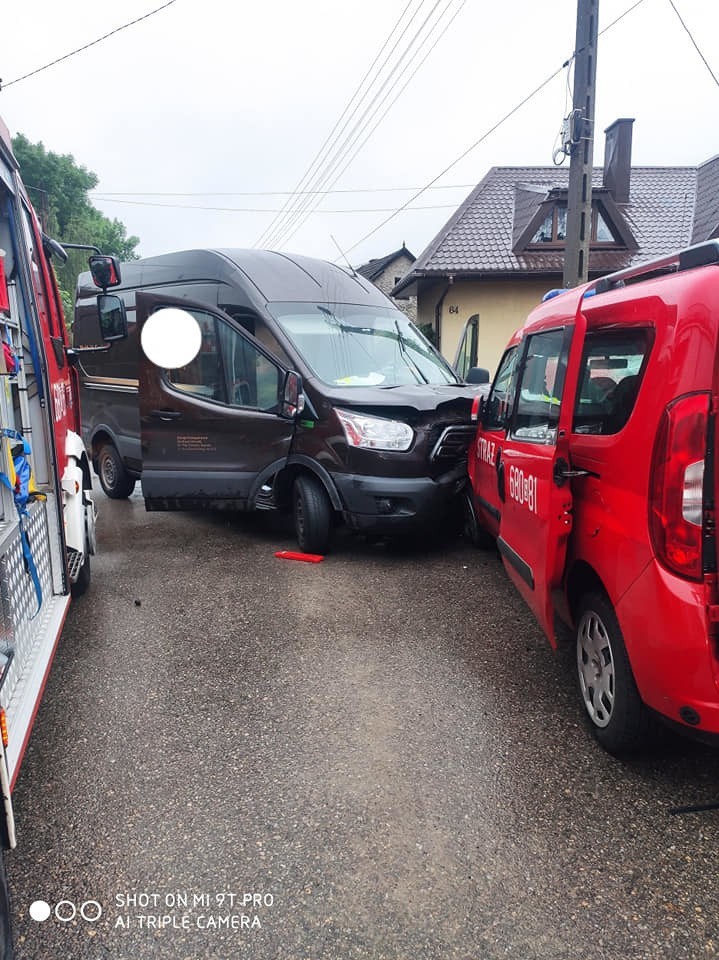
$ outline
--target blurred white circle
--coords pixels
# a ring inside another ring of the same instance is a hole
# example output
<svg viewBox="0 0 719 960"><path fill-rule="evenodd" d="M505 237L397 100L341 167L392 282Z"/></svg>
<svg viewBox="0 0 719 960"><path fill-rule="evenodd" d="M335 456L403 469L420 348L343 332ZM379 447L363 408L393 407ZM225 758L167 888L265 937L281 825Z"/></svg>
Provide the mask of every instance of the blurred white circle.
<svg viewBox="0 0 719 960"><path fill-rule="evenodd" d="M43 922L47 920L51 913L51 907L46 901L38 900L32 903L29 908L30 917L37 922Z"/></svg>
<svg viewBox="0 0 719 960"><path fill-rule="evenodd" d="M151 362L164 369L175 369L191 363L200 351L202 336L200 325L193 315L181 308L167 307L154 312L146 321L141 332L141 343L143 351Z"/></svg>

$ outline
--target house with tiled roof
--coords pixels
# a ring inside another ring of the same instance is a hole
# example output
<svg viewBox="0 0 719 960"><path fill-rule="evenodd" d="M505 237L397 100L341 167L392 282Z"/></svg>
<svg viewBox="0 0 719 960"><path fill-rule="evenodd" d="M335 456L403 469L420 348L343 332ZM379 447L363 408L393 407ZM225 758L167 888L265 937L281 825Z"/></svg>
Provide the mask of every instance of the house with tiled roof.
<svg viewBox="0 0 719 960"><path fill-rule="evenodd" d="M417 258L406 248L404 241L401 248L380 258L372 259L367 263L356 268L357 272L374 284L388 296L391 296L391 291L412 266ZM408 295L399 300L395 301L397 307L405 313L412 322L416 321L417 312L416 297Z"/></svg>
<svg viewBox="0 0 719 960"><path fill-rule="evenodd" d="M509 337L548 290L562 285L567 204L568 169L556 167L494 167L489 171L392 290L393 297L417 296L418 325L431 324L442 354L461 369L478 364L494 371ZM632 119L619 119L606 130L605 165L593 171L591 239L589 261L590 278L666 255L692 244L719 236L719 155L696 167L631 166Z"/></svg>

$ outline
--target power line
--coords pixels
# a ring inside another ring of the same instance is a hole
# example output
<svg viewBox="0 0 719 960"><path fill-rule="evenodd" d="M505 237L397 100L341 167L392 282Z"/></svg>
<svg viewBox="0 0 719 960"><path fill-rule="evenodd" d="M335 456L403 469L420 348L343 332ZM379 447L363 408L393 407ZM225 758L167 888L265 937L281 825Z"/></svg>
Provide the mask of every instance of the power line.
<svg viewBox="0 0 719 960"><path fill-rule="evenodd" d="M349 111L369 76L382 55L411 5L412 0L408 1L369 68L362 78L324 142L295 187L295 193L302 189L309 180L315 167L320 161L325 150L332 139L346 115ZM254 245L259 246L271 233L277 222L282 220L282 215L274 219L262 233ZM283 214L292 204L292 195L283 208ZM419 9L418 9L410 20L410 24ZM366 94L363 94L359 102L361 103Z"/></svg>
<svg viewBox="0 0 719 960"><path fill-rule="evenodd" d="M428 34L432 34L454 0L434 0L433 5L416 31L404 48L359 118L333 155L327 159L324 169L317 174L313 186L320 188L324 187L333 173L342 162L372 120L381 107L380 98L399 69L400 74L396 81L399 82L410 67L412 61L405 63L410 54L414 54L418 44L420 51L426 40L426 35L420 43L420 38L441 3L445 3L437 21L428 27ZM282 227L278 228L270 239L272 243L281 247L291 234L292 228L298 223L311 202L305 199L300 202Z"/></svg>
<svg viewBox="0 0 719 960"><path fill-rule="evenodd" d="M713 71L710 65L698 45L688 26L682 18L677 8L672 0L668 0L671 6L695 48L708 70L717 86L719 86L719 80Z"/></svg>
<svg viewBox="0 0 719 960"><path fill-rule="evenodd" d="M576 51L570 59L566 61L514 107L491 127L426 185L414 194L401 206L369 232L351 246L345 249L345 254L351 252L385 226L443 177L477 147L532 99L566 68L576 54ZM602 30L597 35L604 34L645 1L636 0L636 2Z"/></svg>
<svg viewBox="0 0 719 960"><path fill-rule="evenodd" d="M144 196L159 197L205 197L220 196L234 197L293 196L297 191L256 191L234 192L229 191L187 192L136 191L113 192L100 191L90 192L89 196L99 199L121 197L140 197ZM421 188L416 186L403 187L348 188L340 189L299 191L300 195L314 195L395 192L412 192ZM475 187L476 183L449 185L435 185L429 189L438 190L469 189Z"/></svg>
<svg viewBox="0 0 719 960"><path fill-rule="evenodd" d="M431 37L431 33L426 36L417 53L417 65L389 103L371 128L330 184L330 188L324 191L324 195L329 194L334 186L341 178L399 98L441 40L464 6L465 0L461 0L460 4L439 35L434 41L426 54L422 55L422 51L426 43ZM306 216L290 234L284 237L283 244L288 242L296 233L306 221ZM315 203L312 209L308 211L307 216L316 211L322 199L322 195ZM476 185L472 184L467 187L472 188ZM447 11L446 7L442 15ZM442 189L438 187L434 189Z"/></svg>
<svg viewBox="0 0 719 960"><path fill-rule="evenodd" d="M254 208L210 206L186 204L158 203L158 202L121 199L113 197L96 197L94 199L104 202L172 209L243 213L275 213L280 212L275 208ZM319 210L321 214L341 214L389 212L395 208L363 208ZM410 208L416 210L456 209L456 204L444 204Z"/></svg>
<svg viewBox="0 0 719 960"><path fill-rule="evenodd" d="M142 16L120 26L93 41L82 46L46 64L31 71L26 74L4 84L0 80L0 90L10 86L37 74L97 44L119 32L150 17L173 4L177 0L169 0L166 3Z"/></svg>

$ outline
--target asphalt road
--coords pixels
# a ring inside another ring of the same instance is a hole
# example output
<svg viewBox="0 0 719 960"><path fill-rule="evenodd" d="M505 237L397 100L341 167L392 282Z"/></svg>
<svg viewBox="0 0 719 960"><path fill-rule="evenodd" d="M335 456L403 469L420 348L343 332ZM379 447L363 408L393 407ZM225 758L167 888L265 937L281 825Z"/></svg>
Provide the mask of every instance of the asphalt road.
<svg viewBox="0 0 719 960"><path fill-rule="evenodd" d="M397 550L344 537L319 566L278 560L273 551L294 546L288 531L255 518L147 513L139 496L118 504L100 496L99 550L90 593L72 607L15 793L20 847L7 857L19 960L62 957L71 960L237 960L352 960L356 958L423 960L702 958L719 954L718 812L671 815L674 807L719 800L719 753L672 739L643 759L624 764L603 753L585 729L568 658L555 658L492 553L477 552L456 539L431 550ZM50 919L36 922L28 911L38 899L50 905Z"/></svg>

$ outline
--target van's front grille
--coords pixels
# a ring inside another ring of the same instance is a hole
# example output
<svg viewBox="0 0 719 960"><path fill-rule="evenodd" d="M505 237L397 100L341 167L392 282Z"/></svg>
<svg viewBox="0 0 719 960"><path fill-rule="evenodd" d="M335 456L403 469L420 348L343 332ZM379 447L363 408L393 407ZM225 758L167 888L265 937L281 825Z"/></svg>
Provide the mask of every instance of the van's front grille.
<svg viewBox="0 0 719 960"><path fill-rule="evenodd" d="M470 444L476 432L476 426L468 425L453 425L444 428L434 446L430 455L430 461L435 462L439 460L446 462L457 462L465 458Z"/></svg>

